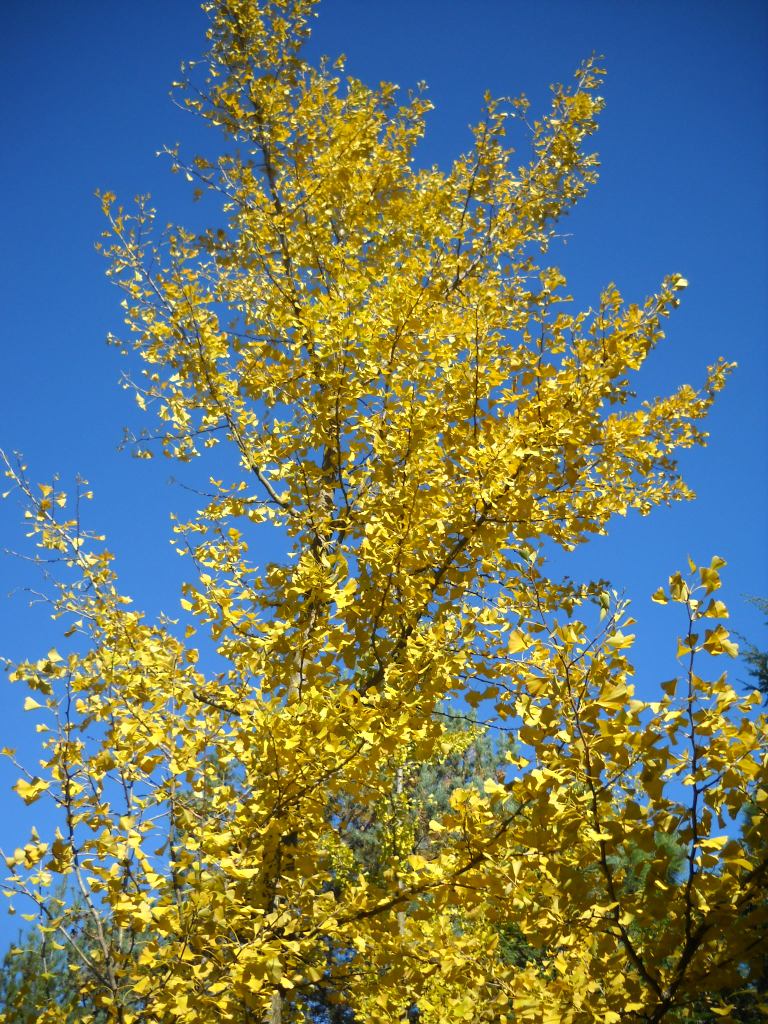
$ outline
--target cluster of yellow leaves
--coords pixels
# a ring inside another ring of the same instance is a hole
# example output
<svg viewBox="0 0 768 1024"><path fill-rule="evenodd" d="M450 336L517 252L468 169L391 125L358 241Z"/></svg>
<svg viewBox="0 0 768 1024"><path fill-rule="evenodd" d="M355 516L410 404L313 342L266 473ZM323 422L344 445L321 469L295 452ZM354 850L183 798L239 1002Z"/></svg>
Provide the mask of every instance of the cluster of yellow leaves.
<svg viewBox="0 0 768 1024"><path fill-rule="evenodd" d="M103 196L111 227L111 272L124 289L127 320L145 369L135 388L139 406L158 412L160 449L183 461L226 441L206 506L175 529L180 553L191 554L181 637L170 621L151 626L120 594L109 557L69 514L63 494L33 492L21 467L8 472L26 496L33 535L66 569L54 609L67 623L68 651L14 669L38 695L26 705L42 722L44 759L16 788L24 801L52 800L62 821L49 846L34 841L8 858L7 890L35 900L43 929L73 947L91 1005L121 1024L311 1020L313 1000L342 1001L367 1023L394 1022L415 1006L423 1023L660 1020L706 990L738 985L765 923L766 754L753 699L695 673L701 657L735 652L720 619L718 561L656 596L686 608L685 676L653 704L634 699L627 611L598 585L564 585L547 578L539 547L546 540L570 548L604 528L612 516L690 495L673 461L676 450L704 440L699 426L728 367L713 367L704 386L632 408L629 378L652 349L685 281L673 274L645 304L627 306L611 285L595 311L571 313L561 271L544 263L554 223L595 179L596 158L583 149L600 110L600 70L589 61L532 129L532 162L516 168L504 134L516 120L527 125L527 102L488 100L471 149L448 170L417 168L412 158L430 105L420 92L401 103L394 88L341 80L341 64L311 68L300 55L313 5L309 0L214 0L206 89L189 91L188 104L227 132L231 153L174 165L224 204L225 227L196 236L178 228L151 242L152 212L145 201L130 215ZM412 766L439 764L458 749L440 714L469 705L492 717L505 767L481 787L454 788L448 809L424 824L415 812ZM49 896L52 880L69 878L91 924L83 937L73 933L71 908ZM255 559L267 524L288 538L288 558L265 566ZM378 831L377 858L361 856L352 819ZM512 926L527 954L516 959L504 954L502 938ZM661 837L674 837L685 864L679 877ZM634 885L629 865L636 850L645 856L644 882Z"/></svg>

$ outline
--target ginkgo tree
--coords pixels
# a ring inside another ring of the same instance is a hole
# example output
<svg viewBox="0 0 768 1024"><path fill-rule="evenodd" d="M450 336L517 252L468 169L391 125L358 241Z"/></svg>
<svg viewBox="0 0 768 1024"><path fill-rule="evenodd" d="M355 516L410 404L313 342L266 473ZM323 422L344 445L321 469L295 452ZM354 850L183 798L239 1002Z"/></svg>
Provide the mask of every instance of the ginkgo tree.
<svg viewBox="0 0 768 1024"><path fill-rule="evenodd" d="M746 985L764 933L767 793L764 730L754 699L709 676L710 657L735 654L717 595L722 559L673 577L655 598L678 609L680 674L647 703L633 695L629 611L603 583L563 584L546 569L548 547L570 548L607 529L612 516L692 496L677 471L676 452L705 440L700 424L728 372L724 362L709 369L702 386L638 405L628 382L657 342L686 282L673 274L643 303L630 304L610 285L594 309L574 313L563 275L548 256L557 223L597 177L589 142L601 107L601 69L590 60L553 93L551 110L531 121L527 100L486 100L469 149L447 169L420 167L416 155L430 105L425 96L345 78L342 60L311 66L304 57L314 0L209 0L210 51L177 86L190 109L222 129L222 155L170 160L221 212L210 231L157 230L148 199L129 210L104 193L110 274L123 290L135 399L155 420L136 440L137 455L207 460L210 483L195 514L174 522L175 543L188 566L179 615L151 623L121 592L112 556L81 517L84 484L74 496L31 483L23 463L8 459L7 472L56 587L50 598L63 635L56 649L11 669L32 690L25 707L39 719L43 760L15 786L22 801L49 801L60 825L6 852L6 892L32 900L46 941L65 948L79 982L70 1005L41 1002L39 1020L145 1024L331 1020L453 1022L606 1022L684 1020L695 1002L728 1020L727 994ZM496 766L480 787L458 778L430 808L419 796L419 778L469 751L479 727L451 728L472 710L496 737ZM285 540L285 559L264 565L259 550L267 527ZM510 128L529 144L530 157L516 158L506 138ZM646 857L640 885L630 863L637 850Z"/></svg>

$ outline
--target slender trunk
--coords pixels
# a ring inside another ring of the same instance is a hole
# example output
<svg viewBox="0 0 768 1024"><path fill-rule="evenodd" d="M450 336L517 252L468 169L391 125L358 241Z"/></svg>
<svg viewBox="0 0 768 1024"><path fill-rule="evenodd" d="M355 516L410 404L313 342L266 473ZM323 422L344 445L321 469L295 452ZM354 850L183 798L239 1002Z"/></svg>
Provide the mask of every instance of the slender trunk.
<svg viewBox="0 0 768 1024"><path fill-rule="evenodd" d="M275 989L272 996L268 1020L269 1024L282 1024L283 1014L283 999L282 994L279 989Z"/></svg>
<svg viewBox="0 0 768 1024"><path fill-rule="evenodd" d="M403 771L402 764L396 768L395 789L397 797L401 797L403 790ZM398 928L399 935L402 937L405 932L405 924L406 916L404 910L399 910L397 914ZM402 888L402 882L399 882L399 888ZM399 809L399 800L398 802L398 811Z"/></svg>

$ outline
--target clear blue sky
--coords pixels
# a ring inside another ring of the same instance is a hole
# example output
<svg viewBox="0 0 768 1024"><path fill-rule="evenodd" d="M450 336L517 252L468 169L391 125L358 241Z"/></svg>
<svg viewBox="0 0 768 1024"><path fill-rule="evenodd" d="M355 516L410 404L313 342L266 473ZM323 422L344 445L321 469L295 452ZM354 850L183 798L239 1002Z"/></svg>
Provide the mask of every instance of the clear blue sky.
<svg viewBox="0 0 768 1024"><path fill-rule="evenodd" d="M682 306L668 325L668 339L654 355L638 384L644 396L669 391L679 382L701 382L705 366L722 354L740 365L710 419L711 445L682 459L687 478L700 495L697 502L618 522L608 539L592 543L563 564L572 575L606 576L635 599L642 636L636 653L644 692L675 673L674 639L679 626L672 613L650 606L647 595L690 555L701 561L716 552L727 558L726 592L736 628L767 644L761 620L742 595L768 593L767 481L768 393L768 7L760 0L675 0L526 0L430 0L324 0L316 26L312 52L347 53L349 73L373 82L385 79L407 86L426 79L434 105L422 160L445 163L465 147L485 89L505 95L527 92L535 106L545 104L549 82L568 79L582 58L596 51L607 58L607 106L597 144L602 156L601 181L562 228L573 235L557 259L584 306L612 279L630 299L642 299L669 272L681 272L691 281ZM201 54L205 21L193 0L132 0L128 3L38 1L4 6L5 48L0 120L3 144L0 197L4 235L1 273L4 394L0 415L0 447L23 450L35 480L59 473L67 486L79 471L96 489L90 524L107 533L126 591L149 613L178 611L177 583L182 569L168 542L168 513L189 506L189 495L167 481L180 470L166 462L142 463L115 452L125 423L137 423L133 401L117 385L124 363L103 337L121 327L118 293L107 284L94 244L103 225L93 189L111 189L124 199L151 191L163 221L190 219L187 189L153 154L164 144L181 141L188 152L211 145L211 136L167 99L181 60ZM59 637L41 607L29 609L24 593L5 599L15 585L34 582L27 569L11 558L0 559L0 654L40 657ZM0 746L15 745L34 761L34 735L20 711L24 692L5 683L0 686ZM9 789L17 772L4 763L0 767L0 845L12 848L24 839L29 816ZM24 535L16 502L0 505L2 546L21 548ZM0 910L0 942L15 929Z"/></svg>

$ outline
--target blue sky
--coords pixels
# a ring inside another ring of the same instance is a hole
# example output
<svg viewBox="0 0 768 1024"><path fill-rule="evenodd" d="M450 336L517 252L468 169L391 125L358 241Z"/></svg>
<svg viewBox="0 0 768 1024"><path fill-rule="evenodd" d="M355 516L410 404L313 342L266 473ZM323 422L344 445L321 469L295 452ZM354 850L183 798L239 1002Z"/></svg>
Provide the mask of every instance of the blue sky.
<svg viewBox="0 0 768 1024"><path fill-rule="evenodd" d="M632 299L643 299L668 272L681 272L691 281L682 306L668 323L668 337L637 381L642 396L665 393L681 382L700 383L706 366L722 354L740 365L710 419L711 446L683 457L687 479L700 495L696 502L617 522L609 537L584 547L562 565L571 575L606 576L633 598L641 632L636 657L645 690L675 673L674 640L680 625L672 612L650 605L647 595L690 555L701 561L718 552L730 562L724 579L735 628L767 644L762 622L742 595L768 593L767 480L768 302L768 8L759 0L724 5L716 0L580 0L475 0L324 0L311 46L313 54L346 52L349 73L369 81L392 80L404 88L425 79L435 105L421 159L445 164L466 144L485 89L503 95L527 92L536 109L546 103L549 82L568 79L580 61L593 52L605 55L607 107L596 145L602 156L601 181L562 228L570 237L557 258L578 301L587 307L610 280ZM167 462L141 463L116 452L124 424L137 422L133 401L117 384L125 363L103 338L121 327L118 293L105 281L103 260L93 249L103 224L94 189L110 189L128 202L135 193L152 192L162 222L197 218L184 185L154 153L179 140L188 153L215 143L210 133L172 105L167 93L181 60L201 54L205 21L193 0L136 0L122 4L37 2L6 6L0 202L5 239L0 252L4 391L0 417L0 447L24 451L33 479L47 480L58 471L66 488L80 472L96 490L89 523L108 535L126 591L147 611L177 611L180 567L168 541L168 514L189 506L189 495L168 481L184 474ZM7 599L13 587L36 582L24 564L0 558L0 654L39 657L58 641L56 627L22 591ZM0 686L0 746L14 745L34 760L34 737L20 710L24 692L5 683ZM34 815L25 814L9 788L18 773L4 763L0 767L0 847L19 845ZM23 548L19 506L12 499L0 505L0 544ZM0 939L16 930L0 912Z"/></svg>

